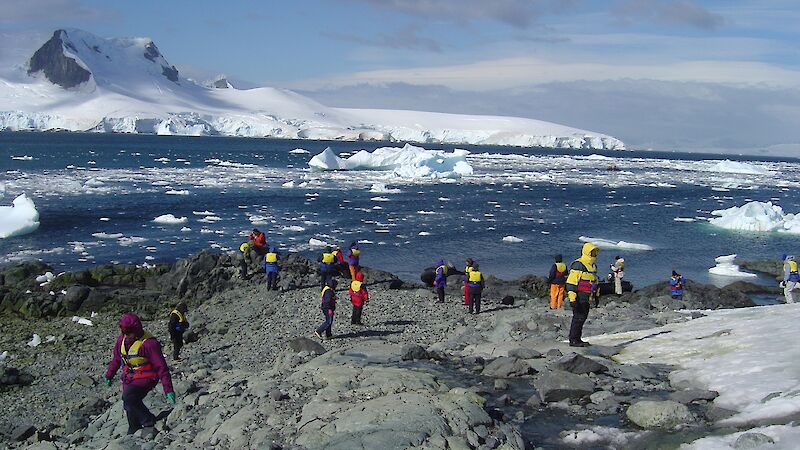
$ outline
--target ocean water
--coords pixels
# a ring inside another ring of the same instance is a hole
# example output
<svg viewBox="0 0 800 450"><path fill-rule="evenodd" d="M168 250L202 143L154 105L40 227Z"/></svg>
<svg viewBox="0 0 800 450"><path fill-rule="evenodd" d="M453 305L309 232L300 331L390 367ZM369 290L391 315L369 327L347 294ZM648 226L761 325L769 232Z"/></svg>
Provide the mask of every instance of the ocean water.
<svg viewBox="0 0 800 450"><path fill-rule="evenodd" d="M391 271L408 280L417 280L420 272L441 257L461 266L467 256L480 262L482 272L508 280L529 273L546 275L557 252L568 261L579 256L582 236L652 246L648 252L619 248L602 249L598 264L602 272L617 254L626 259L626 278L638 287L668 279L673 268L693 280L723 284L733 280L709 277L716 256L737 253L740 259L773 258L800 248L796 234L731 232L707 224L711 211L741 205L750 200L777 202L787 212L800 212L800 159L760 159L748 163L769 171L761 175L732 174L712 170L719 159L750 161L745 157L646 152L610 152L437 145L422 145L429 149L467 148L475 174L458 180L406 180L385 172L309 172L307 161L328 146L338 154L396 144L224 138L52 133L0 133L0 202L7 205L22 192L35 199L42 226L33 234L0 240L0 263L39 257L59 270L74 270L105 262L144 263L170 262L205 249L234 251L254 226L267 233L269 244L315 258L320 250L309 245L310 238L346 245L355 240L362 242L362 264ZM162 225L152 221L164 213L187 218L186 224ZM515 236L523 242L503 242L505 236ZM289 153L297 148L308 150L307 154Z"/></svg>

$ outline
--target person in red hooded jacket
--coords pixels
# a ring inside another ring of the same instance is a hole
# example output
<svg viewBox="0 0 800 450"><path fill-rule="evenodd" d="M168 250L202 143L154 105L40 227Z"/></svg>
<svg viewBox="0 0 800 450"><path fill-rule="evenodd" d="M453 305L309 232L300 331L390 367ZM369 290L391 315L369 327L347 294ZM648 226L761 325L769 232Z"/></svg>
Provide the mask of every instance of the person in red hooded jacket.
<svg viewBox="0 0 800 450"><path fill-rule="evenodd" d="M161 345L151 334L145 331L138 316L132 313L122 314L119 324L121 334L117 339L112 352L113 356L105 374L105 384L109 386L117 371L122 367L121 377L123 406L126 413L129 426L127 434L132 434L139 429L154 426L156 418L143 403L143 399L160 381L167 399L170 403L175 404L175 395L168 366L164 358Z"/></svg>
<svg viewBox="0 0 800 450"><path fill-rule="evenodd" d="M353 307L353 310L351 318L351 324L358 325L363 325L361 319L363 307L369 299L369 294L365 284L363 283L364 279L364 274L360 271L356 273L355 278L351 283L349 293Z"/></svg>

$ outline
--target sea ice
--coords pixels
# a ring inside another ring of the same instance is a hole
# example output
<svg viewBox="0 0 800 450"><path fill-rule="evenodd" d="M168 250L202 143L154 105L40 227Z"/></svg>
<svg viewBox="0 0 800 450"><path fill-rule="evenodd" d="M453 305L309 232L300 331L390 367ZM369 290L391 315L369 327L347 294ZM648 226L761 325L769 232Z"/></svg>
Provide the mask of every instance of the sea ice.
<svg viewBox="0 0 800 450"><path fill-rule="evenodd" d="M751 163L747 163L727 160L723 160L714 164L707 168L701 170L705 171L737 174L760 175L769 175L770 171Z"/></svg>
<svg viewBox="0 0 800 450"><path fill-rule="evenodd" d="M393 194L403 192L399 189L395 188L389 188L383 183L374 183L370 188L369 192L376 193Z"/></svg>
<svg viewBox="0 0 800 450"><path fill-rule="evenodd" d="M281 229L284 231L301 232L305 231L305 228L300 226L294 225L290 225L292 226L285 226Z"/></svg>
<svg viewBox="0 0 800 450"><path fill-rule="evenodd" d="M34 232L39 226L39 214L32 200L28 198L24 193L13 199L12 206L0 206L0 238L7 238L26 234Z"/></svg>
<svg viewBox="0 0 800 450"><path fill-rule="evenodd" d="M733 253L732 255L720 256L715 258L716 266L709 269L709 273L716 275L729 277L752 278L758 277L756 274L741 271L738 265L733 263L737 255Z"/></svg>
<svg viewBox="0 0 800 450"><path fill-rule="evenodd" d="M362 150L346 159L338 158L329 147L311 159L308 164L312 170L360 170L391 171L395 176L412 179L419 178L459 178L465 175L472 175L474 169L466 160L466 156L469 152L465 150L455 150L451 153L435 150L429 150L408 144L401 148L391 147L382 147L370 152Z"/></svg>
<svg viewBox="0 0 800 450"><path fill-rule="evenodd" d="M169 190L164 193L167 195L188 195L191 193L187 190Z"/></svg>
<svg viewBox="0 0 800 450"><path fill-rule="evenodd" d="M327 247L331 246L327 242L313 238L310 238L308 244L313 248L318 248Z"/></svg>
<svg viewBox="0 0 800 450"><path fill-rule="evenodd" d="M119 239L125 236L121 233L116 233L96 232L98 233L93 233L92 236L99 239Z"/></svg>
<svg viewBox="0 0 800 450"><path fill-rule="evenodd" d="M735 206L727 209L712 211L712 215L719 216L709 220L710 224L726 229L748 231L762 232L775 230L779 228L783 225L785 217L783 210L780 206L771 204L773 202L758 202L756 201L747 203L739 208Z"/></svg>
<svg viewBox="0 0 800 450"><path fill-rule="evenodd" d="M508 243L518 243L523 242L523 239L513 236L509 235L502 238L502 241Z"/></svg>
<svg viewBox="0 0 800 450"><path fill-rule="evenodd" d="M291 180L287 182L286 182L281 185L284 188L293 188L294 186L294 182L295 181Z"/></svg>
<svg viewBox="0 0 800 450"><path fill-rule="evenodd" d="M605 239L582 236L578 237L581 242L590 242L602 249L620 249L624 250L647 251L653 250L652 246L645 244L634 243L623 241L613 241Z"/></svg>
<svg viewBox="0 0 800 450"><path fill-rule="evenodd" d="M310 153L309 151L301 148L297 148L290 151L288 152L291 154L306 154Z"/></svg>
<svg viewBox="0 0 800 450"><path fill-rule="evenodd" d="M188 222L188 217L177 217L172 214L166 214L156 217L152 222L160 224L169 225L184 224Z"/></svg>
<svg viewBox="0 0 800 450"><path fill-rule="evenodd" d="M379 196L374 197L370 198L371 201L382 202L388 202L389 200L388 198Z"/></svg>

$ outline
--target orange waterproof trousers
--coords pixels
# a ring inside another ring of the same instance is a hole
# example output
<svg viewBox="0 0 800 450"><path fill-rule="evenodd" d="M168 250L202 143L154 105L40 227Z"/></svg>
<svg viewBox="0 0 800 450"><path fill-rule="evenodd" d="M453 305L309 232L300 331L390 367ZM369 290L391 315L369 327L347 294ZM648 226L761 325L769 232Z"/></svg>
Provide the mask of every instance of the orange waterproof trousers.
<svg viewBox="0 0 800 450"><path fill-rule="evenodd" d="M359 266L355 265L349 265L349 269L351 276L351 280L355 280L356 278L356 273L360 272L359 271Z"/></svg>
<svg viewBox="0 0 800 450"><path fill-rule="evenodd" d="M560 309L565 295L565 286L557 284L551 284L550 289L550 309Z"/></svg>

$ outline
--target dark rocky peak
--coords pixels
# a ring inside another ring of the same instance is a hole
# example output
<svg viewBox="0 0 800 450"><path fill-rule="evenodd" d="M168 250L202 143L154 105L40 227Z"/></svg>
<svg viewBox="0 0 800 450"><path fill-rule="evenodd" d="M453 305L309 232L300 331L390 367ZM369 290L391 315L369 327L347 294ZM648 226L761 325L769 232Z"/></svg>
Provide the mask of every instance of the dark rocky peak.
<svg viewBox="0 0 800 450"><path fill-rule="evenodd" d="M232 87L229 82L225 76L219 76L216 80L211 83L211 86L216 89L226 89Z"/></svg>
<svg viewBox="0 0 800 450"><path fill-rule="evenodd" d="M153 62L155 62L156 58L162 56L157 47L151 40L145 46L144 57Z"/></svg>
<svg viewBox="0 0 800 450"><path fill-rule="evenodd" d="M87 70L77 63L75 59L64 54L65 47L76 53L79 52L71 42L64 42L67 35L66 30L60 29L55 31L52 37L34 53L29 62L28 75L42 71L49 81L64 88L71 88L79 85L89 80L92 74Z"/></svg>

